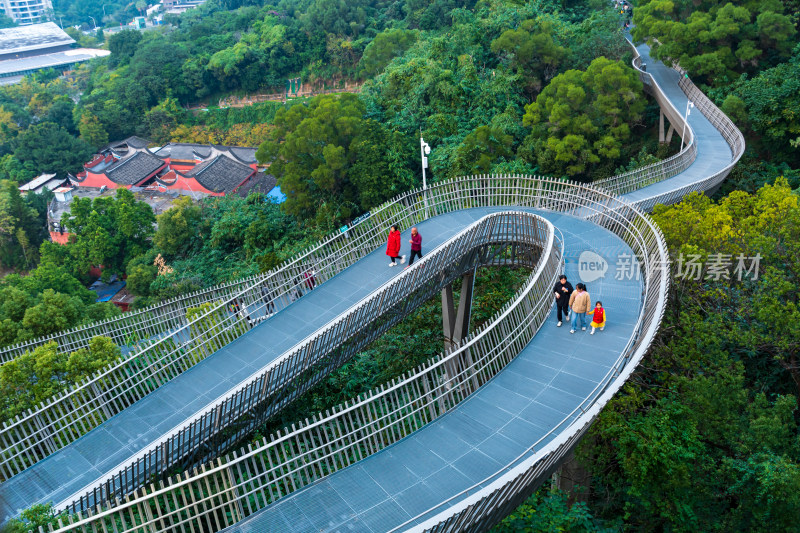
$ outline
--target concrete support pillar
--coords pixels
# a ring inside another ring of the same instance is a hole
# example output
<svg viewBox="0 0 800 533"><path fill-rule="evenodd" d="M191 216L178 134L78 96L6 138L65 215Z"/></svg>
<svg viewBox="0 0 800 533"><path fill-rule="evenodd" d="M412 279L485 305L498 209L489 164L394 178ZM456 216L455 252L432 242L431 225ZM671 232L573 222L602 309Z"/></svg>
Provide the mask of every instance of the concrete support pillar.
<svg viewBox="0 0 800 533"><path fill-rule="evenodd" d="M445 349L449 350L463 339L468 333L471 314L471 306L474 287L475 270L465 273L462 279L461 291L457 311L455 307L452 284L442 289L443 328Z"/></svg>
<svg viewBox="0 0 800 533"><path fill-rule="evenodd" d="M662 110L660 110L659 125L659 142L663 144L669 144L673 135L675 131L674 126L670 123L667 131L665 135L665 116Z"/></svg>
<svg viewBox="0 0 800 533"><path fill-rule="evenodd" d="M471 306L474 287L475 269L463 275L460 295L457 310L455 306L452 284L442 289L442 308L444 343L445 352L452 350L468 333L471 314ZM456 383L463 383L467 377L456 378L461 370L466 369L471 363L471 358L468 353L457 361L453 360L445 364L445 370L447 378L446 390L450 390L457 386Z"/></svg>
<svg viewBox="0 0 800 533"><path fill-rule="evenodd" d="M577 502L588 502L591 483L591 476L587 469L582 466L572 451L553 474L551 487L553 490L558 489L568 494L568 503L571 505Z"/></svg>
<svg viewBox="0 0 800 533"><path fill-rule="evenodd" d="M675 131L675 128L670 124L666 137L666 142L668 145L671 141L671 139Z"/></svg>

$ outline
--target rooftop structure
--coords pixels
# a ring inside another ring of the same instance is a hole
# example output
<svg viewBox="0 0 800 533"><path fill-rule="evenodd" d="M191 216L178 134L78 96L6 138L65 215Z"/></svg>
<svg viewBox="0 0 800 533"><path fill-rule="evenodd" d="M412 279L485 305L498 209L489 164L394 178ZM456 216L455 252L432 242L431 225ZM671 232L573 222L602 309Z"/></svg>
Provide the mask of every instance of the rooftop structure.
<svg viewBox="0 0 800 533"><path fill-rule="evenodd" d="M53 51L57 49L61 50L70 48L76 42L53 22L40 23L28 26L0 29L0 61L38 53L42 50ZM0 4L7 0L0 0Z"/></svg>
<svg viewBox="0 0 800 533"><path fill-rule="evenodd" d="M34 179L18 188L21 193L25 194L29 192L40 193L45 189L53 191L64 185L67 180L64 178L57 178L55 173L51 174L42 174Z"/></svg>
<svg viewBox="0 0 800 533"><path fill-rule="evenodd" d="M173 14L179 14L203 4L206 0L163 0L163 6L166 13Z"/></svg>
<svg viewBox="0 0 800 533"><path fill-rule="evenodd" d="M78 63L111 54L108 50L81 48L73 48L75 41L55 24L51 22L22 27L0 29L0 85L15 83L21 80L24 76L43 69L55 68L62 71L69 70Z"/></svg>
<svg viewBox="0 0 800 533"><path fill-rule="evenodd" d="M108 145L89 162L84 165L85 170L72 178L74 183L81 187L104 187L110 188L138 186L161 191L180 191L184 193L220 196L236 192L245 185L249 191L258 183L262 188L266 183L265 176L257 173L257 162L255 156L256 148L185 143L171 143L153 150L148 149L149 141L134 136Z"/></svg>
<svg viewBox="0 0 800 533"><path fill-rule="evenodd" d="M2 11L19 25L29 25L37 23L46 18L48 10L52 10L52 4L51 0L0 0L0 11Z"/></svg>

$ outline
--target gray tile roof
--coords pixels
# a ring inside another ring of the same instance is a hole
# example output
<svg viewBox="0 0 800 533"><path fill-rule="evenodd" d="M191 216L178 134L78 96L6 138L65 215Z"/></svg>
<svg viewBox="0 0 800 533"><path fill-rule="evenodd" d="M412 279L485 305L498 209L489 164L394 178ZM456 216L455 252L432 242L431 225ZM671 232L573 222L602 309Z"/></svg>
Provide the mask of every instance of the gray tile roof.
<svg viewBox="0 0 800 533"><path fill-rule="evenodd" d="M238 160L243 163L248 164L256 162L255 155L257 148L251 147L245 147L188 143L172 143L172 141L155 152L159 157L170 157L176 160L190 161L197 159L203 160L214 156L220 154L232 155L234 160Z"/></svg>
<svg viewBox="0 0 800 533"><path fill-rule="evenodd" d="M243 162L247 164L254 163L257 161L255 155L258 148L240 147L228 147L230 153Z"/></svg>
<svg viewBox="0 0 800 533"><path fill-rule="evenodd" d="M224 155L218 155L210 160L197 165L192 169L182 174L188 177L194 177L203 187L214 192L222 192L229 194L246 179L255 172L252 168L231 158Z"/></svg>
<svg viewBox="0 0 800 533"><path fill-rule="evenodd" d="M136 185L148 176L164 166L165 162L160 158L145 150L136 152L129 156L121 160L106 171L107 177L116 183L123 185Z"/></svg>
<svg viewBox="0 0 800 533"><path fill-rule="evenodd" d="M266 174L262 172L258 172L251 179L236 191L236 194L242 197L247 197L252 192L265 194L272 190L276 186L277 180L274 176Z"/></svg>
<svg viewBox="0 0 800 533"><path fill-rule="evenodd" d="M211 152L211 147L207 145L191 143L169 143L154 153L161 157L170 157L179 160L193 160L197 157L203 158L209 156Z"/></svg>

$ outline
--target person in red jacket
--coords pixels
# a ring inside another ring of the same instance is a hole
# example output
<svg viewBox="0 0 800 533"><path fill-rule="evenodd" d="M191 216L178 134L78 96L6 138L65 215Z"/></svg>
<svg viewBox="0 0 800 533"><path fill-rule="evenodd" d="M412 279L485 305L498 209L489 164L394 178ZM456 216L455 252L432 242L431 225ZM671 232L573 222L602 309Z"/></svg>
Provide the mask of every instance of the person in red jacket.
<svg viewBox="0 0 800 533"><path fill-rule="evenodd" d="M400 259L401 264L405 262L405 255L400 256L401 239L400 232L397 225L392 225L389 233L386 253L392 260L388 266L392 267L396 266L397 259Z"/></svg>
<svg viewBox="0 0 800 533"><path fill-rule="evenodd" d="M411 245L411 253L409 263L406 268L410 267L413 263L415 257L422 258L421 250L421 246L422 238L418 231L416 227L411 228L411 239L408 241Z"/></svg>

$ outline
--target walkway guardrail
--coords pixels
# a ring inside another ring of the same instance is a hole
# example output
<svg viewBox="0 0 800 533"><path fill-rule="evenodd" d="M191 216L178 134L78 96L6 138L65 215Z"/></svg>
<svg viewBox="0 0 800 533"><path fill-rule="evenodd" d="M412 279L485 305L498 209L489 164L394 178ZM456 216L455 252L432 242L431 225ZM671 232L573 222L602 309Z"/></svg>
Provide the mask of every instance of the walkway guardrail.
<svg viewBox="0 0 800 533"><path fill-rule="evenodd" d="M265 439L261 446L219 459L208 466L145 490L139 490L109 509L97 508L62 519L60 531L194 531L205 528L218 529L235 523L278 498L390 445L448 410L497 373L528 343L551 309L551 287L560 271L560 251L553 251L554 237L548 236L547 254L523 289L484 329L474 333L454 350L433 360L414 373L308 422L297 429ZM665 267L668 261L663 237L649 218L634 207L604 191L588 186L526 176L477 176L434 185L428 191L428 203L431 215L478 206L518 206L552 210L580 215L612 231L631 246L647 277L658 282L645 284L642 321L629 346L634 347L650 341L663 311L667 290L666 271L655 269ZM520 221L532 217L521 212L501 213ZM415 197L418 210L423 208L419 196ZM623 354L622 361L629 361L632 354Z"/></svg>
<svg viewBox="0 0 800 533"><path fill-rule="evenodd" d="M60 351L67 352L87 347L92 337L99 335L109 336L118 345L125 346L133 343L132 356L147 346L149 339L156 339L187 325L186 309L210 302L231 300L243 288L273 275L281 267L266 274L221 284L117 317L47 336L30 340L0 349L0 365L49 341L57 341ZM696 160L697 148L691 127L683 128L685 118L674 106L648 73L641 69L641 59L634 46L634 67L638 70L646 91L654 97L673 126L685 133L685 147L681 152L656 163L593 183L618 195L628 193L675 176L690 166ZM301 253L286 264L292 264L314 250ZM665 198L663 203L668 203L669 199Z"/></svg>
<svg viewBox="0 0 800 533"><path fill-rule="evenodd" d="M634 53L633 66L638 72L645 89L654 98L672 126L684 134L684 147L680 152L666 159L632 171L594 182L596 186L606 189L618 195L626 194L665 180L675 176L686 170L697 158L697 147L694 136L694 132L687 122L685 118L669 99L659 85L654 81L653 76L642 69L642 60L635 46L629 41Z"/></svg>
<svg viewBox="0 0 800 533"><path fill-rule="evenodd" d="M542 252L534 247L540 242L527 235L530 227L516 228L512 217L489 216L481 223L474 223L425 256L419 267L387 282L274 361L252 375L242 384L199 412L174 431L148 446L135 457L127 460L123 468L100 483L95 483L57 506L69 506L74 511L111 501L170 473L176 466L181 470L200 465L220 455L241 439L250 434L279 410L293 401L408 314L465 273L486 265L515 265L535 262Z"/></svg>

